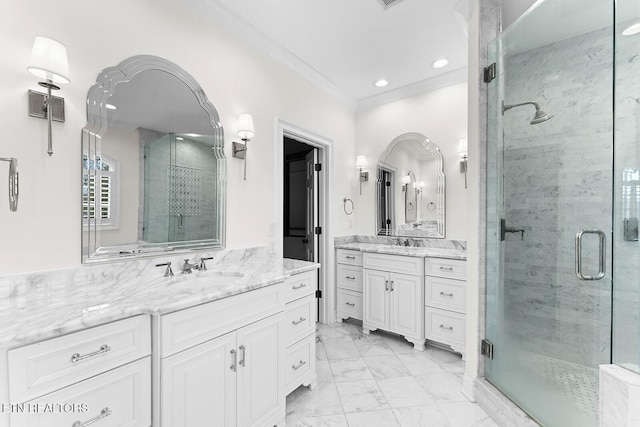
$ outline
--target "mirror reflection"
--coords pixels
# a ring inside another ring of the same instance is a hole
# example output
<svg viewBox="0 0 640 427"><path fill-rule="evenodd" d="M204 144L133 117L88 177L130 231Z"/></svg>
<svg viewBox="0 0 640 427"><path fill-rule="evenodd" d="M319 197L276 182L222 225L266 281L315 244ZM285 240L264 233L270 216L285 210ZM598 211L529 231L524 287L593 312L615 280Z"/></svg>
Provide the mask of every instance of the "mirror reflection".
<svg viewBox="0 0 640 427"><path fill-rule="evenodd" d="M223 152L223 133L217 112L195 80L177 65L158 57L137 55L101 72L88 95L88 123L83 132L83 176L82 181L83 261L99 260L141 255L169 250L224 246L224 229L225 162Z"/></svg>
<svg viewBox="0 0 640 427"><path fill-rule="evenodd" d="M376 222L377 234L395 236L445 238L445 180L442 156L439 147L422 134L416 133L408 133L399 136L393 140L382 154L377 167L376 202Z"/></svg>

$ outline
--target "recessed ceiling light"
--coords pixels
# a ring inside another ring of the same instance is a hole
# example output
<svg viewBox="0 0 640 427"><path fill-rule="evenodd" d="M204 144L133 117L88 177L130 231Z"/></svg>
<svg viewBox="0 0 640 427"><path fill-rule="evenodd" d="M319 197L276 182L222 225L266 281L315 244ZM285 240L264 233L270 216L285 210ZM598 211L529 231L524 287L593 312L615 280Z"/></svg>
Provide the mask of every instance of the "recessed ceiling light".
<svg viewBox="0 0 640 427"><path fill-rule="evenodd" d="M384 79L379 79L374 82L374 86L381 88L386 86L388 85L388 81Z"/></svg>
<svg viewBox="0 0 640 427"><path fill-rule="evenodd" d="M636 23L626 28L622 33L622 35L627 36L635 35L636 34L640 33L640 23Z"/></svg>
<svg viewBox="0 0 640 427"><path fill-rule="evenodd" d="M449 61L445 58L440 58L433 62L432 67L436 69L442 68L448 65Z"/></svg>
<svg viewBox="0 0 640 427"><path fill-rule="evenodd" d="M115 110L118 108L114 105L110 104L106 104L105 107L110 110Z"/></svg>
<svg viewBox="0 0 640 427"><path fill-rule="evenodd" d="M185 139L181 137L180 137L176 137L176 140L180 140L181 141Z"/></svg>

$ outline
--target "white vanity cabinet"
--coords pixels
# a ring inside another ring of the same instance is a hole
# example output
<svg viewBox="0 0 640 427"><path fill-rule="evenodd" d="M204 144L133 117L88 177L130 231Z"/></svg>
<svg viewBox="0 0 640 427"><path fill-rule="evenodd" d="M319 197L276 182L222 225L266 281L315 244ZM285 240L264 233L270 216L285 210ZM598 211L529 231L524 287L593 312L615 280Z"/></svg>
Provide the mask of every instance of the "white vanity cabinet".
<svg viewBox="0 0 640 427"><path fill-rule="evenodd" d="M283 283L283 287L285 294L285 316L286 344L284 370L285 374L285 391L287 395L301 385L305 385L312 389L317 385L317 379L315 365L316 360L315 353L315 340L317 309L317 301L315 297L315 292L317 288L317 270L294 274Z"/></svg>
<svg viewBox="0 0 640 427"><path fill-rule="evenodd" d="M363 271L362 267L363 263L363 256L362 252L356 250L338 249L336 256L337 261L336 266L337 288L337 317L340 321L349 318L363 320Z"/></svg>
<svg viewBox="0 0 640 427"><path fill-rule="evenodd" d="M11 427L82 426L92 424L108 427L127 425L145 427L151 426L151 338L149 316L141 315L91 328L21 347L8 350L7 355L10 403L15 404L25 403L32 408L40 405L38 410L11 411ZM48 411L43 408L46 404L52 405Z"/></svg>
<svg viewBox="0 0 640 427"><path fill-rule="evenodd" d="M464 359L466 300L466 261L462 260L434 258L425 258L425 335L428 340L450 346L453 350L462 354Z"/></svg>
<svg viewBox="0 0 640 427"><path fill-rule="evenodd" d="M381 329L402 335L410 342L414 344L414 349L420 351L424 350L424 288L423 283L424 277L423 258L373 253L365 253L363 259L364 274L363 305L363 332L368 334L370 330Z"/></svg>
<svg viewBox="0 0 640 427"><path fill-rule="evenodd" d="M160 420L153 425L164 427L180 426L185 427L216 426L227 427L259 427L284 425L285 406L283 360L286 336L283 310L285 305L283 288L277 284L161 316L158 320L157 359L159 370L153 373L159 386L159 413L153 413Z"/></svg>

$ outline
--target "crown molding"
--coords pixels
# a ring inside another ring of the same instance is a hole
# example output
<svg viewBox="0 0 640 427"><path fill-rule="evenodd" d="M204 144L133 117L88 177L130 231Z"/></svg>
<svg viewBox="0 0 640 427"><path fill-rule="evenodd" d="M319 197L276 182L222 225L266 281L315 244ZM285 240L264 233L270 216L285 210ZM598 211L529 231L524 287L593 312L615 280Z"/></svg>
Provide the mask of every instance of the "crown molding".
<svg viewBox="0 0 640 427"><path fill-rule="evenodd" d="M467 67L463 67L448 72L404 86L376 95L362 99L357 102L357 110L362 110L397 101L406 98L429 92L449 86L468 81Z"/></svg>
<svg viewBox="0 0 640 427"><path fill-rule="evenodd" d="M216 0L201 1L195 0L187 0L192 8L215 20L222 28L238 38L246 42L258 50L272 57L327 93L333 96L347 106L355 110L357 103L355 99L347 95L333 82L301 59L282 47L259 30L251 25L240 16Z"/></svg>

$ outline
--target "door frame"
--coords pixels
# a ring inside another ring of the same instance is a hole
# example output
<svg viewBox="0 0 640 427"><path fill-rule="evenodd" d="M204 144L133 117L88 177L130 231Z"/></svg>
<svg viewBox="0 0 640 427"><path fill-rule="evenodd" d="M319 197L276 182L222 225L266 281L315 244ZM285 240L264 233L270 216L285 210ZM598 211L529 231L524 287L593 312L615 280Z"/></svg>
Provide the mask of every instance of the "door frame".
<svg viewBox="0 0 640 427"><path fill-rule="evenodd" d="M320 323L328 324L336 321L335 298L336 294L335 287L330 286L331 280L334 276L334 252L332 222L332 212L329 195L333 193L334 184L333 179L333 141L327 138L276 117L275 130L274 208L275 228L275 249L277 254L283 256L283 243L282 239L284 214L283 208L284 198L284 179L283 175L284 165L284 136L290 137L318 149L318 162L322 164L322 170L318 176L319 190L319 216L318 225L323 230L318 239L319 243L318 259L320 264L318 287L323 294L320 300L318 318Z"/></svg>

